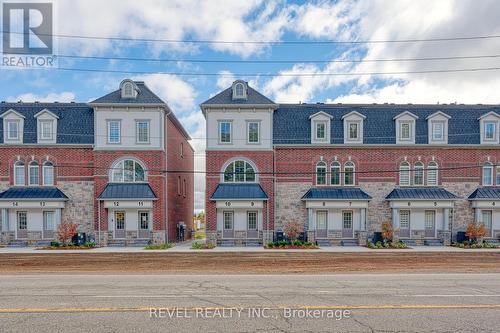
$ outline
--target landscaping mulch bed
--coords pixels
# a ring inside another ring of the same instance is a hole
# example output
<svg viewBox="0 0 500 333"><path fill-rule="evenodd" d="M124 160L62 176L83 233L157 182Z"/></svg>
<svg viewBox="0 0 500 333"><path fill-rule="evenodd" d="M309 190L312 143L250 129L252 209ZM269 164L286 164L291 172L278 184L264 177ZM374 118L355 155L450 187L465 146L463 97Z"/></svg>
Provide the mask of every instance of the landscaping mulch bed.
<svg viewBox="0 0 500 333"><path fill-rule="evenodd" d="M383 273L406 272L412 273L425 272L447 273L452 272L491 272L500 273L500 252L467 251L461 252L445 252L383 253L379 252L369 253L355 253L349 252L331 253L310 251L280 252L269 252L187 252L177 253L173 252L153 253L72 253L0 254L0 273L37 273L41 272L52 273L77 272L86 273L155 273L178 274L250 274L254 273L265 274L302 273L308 274L341 273Z"/></svg>

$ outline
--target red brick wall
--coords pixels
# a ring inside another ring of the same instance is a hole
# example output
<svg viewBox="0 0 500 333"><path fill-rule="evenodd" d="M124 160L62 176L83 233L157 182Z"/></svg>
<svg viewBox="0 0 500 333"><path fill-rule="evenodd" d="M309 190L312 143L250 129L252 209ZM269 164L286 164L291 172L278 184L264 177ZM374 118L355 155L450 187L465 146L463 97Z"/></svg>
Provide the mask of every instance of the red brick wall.
<svg viewBox="0 0 500 333"><path fill-rule="evenodd" d="M161 171L166 169L165 157L165 153L161 151L94 151L93 158L95 168L94 183L95 229L98 230L98 216L97 199L104 189L109 180L109 173L115 161L124 157L129 157L137 159L143 163L147 171L147 176L148 182L152 188L158 199L153 202L153 230L165 230L166 211L164 203L165 201L165 174ZM101 231L108 231L107 213L101 203Z"/></svg>
<svg viewBox="0 0 500 333"><path fill-rule="evenodd" d="M91 147L85 148L81 147L77 148L59 147L13 147L5 146L0 148L0 181L8 181L10 185L14 185L14 173L13 166L18 157L25 162L25 178L28 183L28 165L33 159L37 161L40 167L39 173L40 185L42 182L42 165L47 159L55 165L54 172L54 180L56 186L58 181L85 181L92 180L93 172L93 151Z"/></svg>
<svg viewBox="0 0 500 333"><path fill-rule="evenodd" d="M259 182L269 198L269 204L264 204L263 215L263 227L266 231L267 217L269 214L269 224L268 229L274 230L274 201L273 164L273 151L206 151L206 196L205 201L207 230L215 231L217 227L216 208L216 202L209 200L220 181L220 174L224 165L228 160L239 157L245 158L254 162L259 172Z"/></svg>
<svg viewBox="0 0 500 333"><path fill-rule="evenodd" d="M329 166L336 156L339 162L343 165L349 158L355 163L356 171L362 171L356 174L355 180L357 185L360 181L366 182L387 181L399 182L398 171L401 162L406 158L412 168L419 159L423 162L425 167L434 158L440 168L458 168L473 165L481 165L489 159L493 164L500 163L500 150L496 149L458 148L437 148L407 147L401 148L397 147L377 148L354 148L350 147L340 148L318 148L310 147L304 148L295 147L291 148L276 148L276 162L277 182L308 182L315 183L315 166L322 156ZM439 183L446 182L461 182L470 181L477 182L481 180L481 168L439 170ZM289 175L279 174L286 173L294 173ZM381 172L387 170L391 172Z"/></svg>
<svg viewBox="0 0 500 333"><path fill-rule="evenodd" d="M170 241L175 241L177 236L177 224L182 221L186 224L186 239L190 237L190 233L193 228L194 198L194 151L189 143L172 121L167 118L167 139L166 145L167 149L167 167L168 173L167 178L168 200L167 204L168 208L168 233ZM181 157L181 143L183 153ZM180 178L180 189L178 184Z"/></svg>

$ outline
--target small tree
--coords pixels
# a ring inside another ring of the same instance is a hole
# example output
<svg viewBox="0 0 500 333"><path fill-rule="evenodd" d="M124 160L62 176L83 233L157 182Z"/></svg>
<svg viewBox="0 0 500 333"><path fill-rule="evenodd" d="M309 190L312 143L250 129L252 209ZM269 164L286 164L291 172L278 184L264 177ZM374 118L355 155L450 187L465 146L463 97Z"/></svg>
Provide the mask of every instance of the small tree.
<svg viewBox="0 0 500 333"><path fill-rule="evenodd" d="M388 242L392 241L393 237L393 232L394 234L392 223L388 221L386 221L382 223L381 227L382 233L382 237L384 241L384 242Z"/></svg>
<svg viewBox="0 0 500 333"><path fill-rule="evenodd" d="M486 234L486 229L484 224L469 223L466 230L466 235L473 243L477 243L478 239L484 237Z"/></svg>
<svg viewBox="0 0 500 333"><path fill-rule="evenodd" d="M303 225L298 222L293 221L295 222L290 222L285 224L284 228L284 232L288 238L292 241L296 240L303 231Z"/></svg>
<svg viewBox="0 0 500 333"><path fill-rule="evenodd" d="M75 223L67 222L62 222L58 227L58 237L61 241L63 244L63 246L66 246L69 239L70 240L76 234L77 230L77 226Z"/></svg>

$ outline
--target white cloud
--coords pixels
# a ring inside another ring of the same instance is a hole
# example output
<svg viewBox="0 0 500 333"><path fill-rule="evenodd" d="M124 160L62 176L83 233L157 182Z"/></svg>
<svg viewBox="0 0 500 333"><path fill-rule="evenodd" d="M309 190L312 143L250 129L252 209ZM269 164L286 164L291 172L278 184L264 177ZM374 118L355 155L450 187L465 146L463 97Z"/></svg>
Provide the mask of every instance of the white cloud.
<svg viewBox="0 0 500 333"><path fill-rule="evenodd" d="M217 87L221 89L227 89L236 79L234 75L231 71L225 70L218 72L219 76L217 78Z"/></svg>
<svg viewBox="0 0 500 333"><path fill-rule="evenodd" d="M26 93L13 97L8 97L6 101L18 101L20 100L24 102L32 102L36 101L43 102L70 102L75 100L75 94L72 92L63 92L61 93L50 93L46 95L39 95L32 93Z"/></svg>

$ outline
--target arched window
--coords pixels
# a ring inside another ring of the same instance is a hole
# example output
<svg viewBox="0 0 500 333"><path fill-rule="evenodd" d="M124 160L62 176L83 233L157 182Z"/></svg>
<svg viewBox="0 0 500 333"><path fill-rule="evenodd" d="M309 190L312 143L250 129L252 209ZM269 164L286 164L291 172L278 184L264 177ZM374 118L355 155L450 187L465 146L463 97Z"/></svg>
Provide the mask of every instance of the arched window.
<svg viewBox="0 0 500 333"><path fill-rule="evenodd" d="M32 186L37 186L40 184L39 179L39 165L36 161L32 161L29 165L29 185Z"/></svg>
<svg viewBox="0 0 500 333"><path fill-rule="evenodd" d="M143 165L136 160L132 159L124 159L115 163L112 168L111 173L111 182L144 182L146 179L146 173Z"/></svg>
<svg viewBox="0 0 500 333"><path fill-rule="evenodd" d="M224 182L256 182L256 174L253 166L249 162L242 160L235 160L227 165L224 171Z"/></svg>
<svg viewBox="0 0 500 333"><path fill-rule="evenodd" d="M316 184L319 185L326 185L327 181L325 180L327 179L326 176L327 166L325 162L321 161L317 163L316 168Z"/></svg>
<svg viewBox="0 0 500 333"><path fill-rule="evenodd" d="M334 161L331 165L331 185L341 185L341 166L339 162Z"/></svg>
<svg viewBox="0 0 500 333"><path fill-rule="evenodd" d="M482 180L483 186L492 186L493 184L493 167L491 163L487 163L483 166L482 173Z"/></svg>
<svg viewBox="0 0 500 333"><path fill-rule="evenodd" d="M243 83L238 83L237 85L236 83L235 90L235 96L238 97L244 97L244 87Z"/></svg>
<svg viewBox="0 0 500 333"><path fill-rule="evenodd" d="M355 167L354 163L349 161L350 162L346 162L344 166L344 185L354 185L355 183Z"/></svg>
<svg viewBox="0 0 500 333"><path fill-rule="evenodd" d="M20 161L16 161L14 165L14 185L19 186L24 186L25 184L25 166L24 162Z"/></svg>
<svg viewBox="0 0 500 333"><path fill-rule="evenodd" d="M400 164L399 173L399 185L402 186L409 186L410 184L410 166L408 162L403 162Z"/></svg>
<svg viewBox="0 0 500 333"><path fill-rule="evenodd" d="M422 162L416 162L414 166L414 171L413 176L414 174L414 185L418 186L423 185L424 185L424 166Z"/></svg>
<svg viewBox="0 0 500 333"><path fill-rule="evenodd" d="M438 184L438 166L436 162L430 162L427 169L427 185L430 186L437 186Z"/></svg>
<svg viewBox="0 0 500 333"><path fill-rule="evenodd" d="M133 88L132 83L126 83L124 86L124 96L129 97L133 97Z"/></svg>
<svg viewBox="0 0 500 333"><path fill-rule="evenodd" d="M54 167L52 162L46 161L43 165L43 185L48 186L53 186L54 184Z"/></svg>

